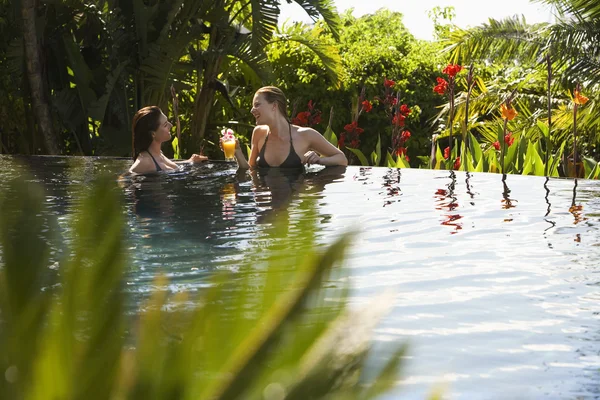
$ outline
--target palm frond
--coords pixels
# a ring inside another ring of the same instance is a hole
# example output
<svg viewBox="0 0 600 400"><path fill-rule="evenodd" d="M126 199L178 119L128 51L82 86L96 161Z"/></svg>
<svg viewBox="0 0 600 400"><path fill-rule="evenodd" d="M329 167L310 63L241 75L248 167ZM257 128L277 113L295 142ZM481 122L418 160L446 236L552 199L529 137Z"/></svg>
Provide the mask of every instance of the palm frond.
<svg viewBox="0 0 600 400"><path fill-rule="evenodd" d="M557 12L561 18L572 16L581 19L600 19L600 4L595 0L537 0L537 2L550 5L555 7Z"/></svg>
<svg viewBox="0 0 600 400"><path fill-rule="evenodd" d="M285 35L280 36L280 40L294 41L307 47L311 51L316 54L322 63L328 75L336 87L339 87L341 83L341 77L343 73L343 65L342 67L341 57L337 48L323 41L319 40L317 31L317 34L313 28L311 35L301 35L297 34Z"/></svg>
<svg viewBox="0 0 600 400"><path fill-rule="evenodd" d="M252 15L252 27L251 46L253 50L258 50L264 48L271 39L276 28L280 10L278 0L250 0Z"/></svg>
<svg viewBox="0 0 600 400"><path fill-rule="evenodd" d="M321 16L330 30L333 37L337 40L339 40L340 20L335 8L333 0L294 0L297 4L301 6L314 21Z"/></svg>
<svg viewBox="0 0 600 400"><path fill-rule="evenodd" d="M458 28L452 31L444 42L446 46L444 52L449 53L451 62L466 64L474 60L493 60L497 62L519 60L536 61L547 47L547 30L548 24L529 25L523 16L515 16L501 20L490 19L488 23L477 27L466 30Z"/></svg>

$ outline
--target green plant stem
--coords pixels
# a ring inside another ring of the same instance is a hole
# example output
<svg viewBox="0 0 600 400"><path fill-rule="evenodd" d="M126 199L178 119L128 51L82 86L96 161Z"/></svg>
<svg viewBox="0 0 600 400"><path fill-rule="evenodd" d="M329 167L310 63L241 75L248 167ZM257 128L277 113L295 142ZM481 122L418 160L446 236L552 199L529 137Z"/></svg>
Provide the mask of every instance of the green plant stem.
<svg viewBox="0 0 600 400"><path fill-rule="evenodd" d="M503 135L500 141L501 149L501 161L500 159L502 173L505 174L504 158L505 152L505 144L506 146L505 140L507 128L508 119L504 119L503 131Z"/></svg>
<svg viewBox="0 0 600 400"><path fill-rule="evenodd" d="M453 171L454 165L452 158L452 147L453 143L452 139L453 135L453 127L454 105L454 78L451 78L450 89L449 93L450 95L450 102L449 125L449 153L448 160L449 164L448 168Z"/></svg>
<svg viewBox="0 0 600 400"><path fill-rule="evenodd" d="M577 138L576 119L578 104L575 103L573 109L573 162L575 178L579 177L578 176L577 165L577 149L576 142Z"/></svg>
<svg viewBox="0 0 600 400"><path fill-rule="evenodd" d="M549 54L546 56L547 66L547 96L548 118L548 128L546 142L545 167L544 165L544 175L548 177L549 171L549 156L552 151L551 134L551 126L552 122L551 117L551 91L552 69L551 60Z"/></svg>

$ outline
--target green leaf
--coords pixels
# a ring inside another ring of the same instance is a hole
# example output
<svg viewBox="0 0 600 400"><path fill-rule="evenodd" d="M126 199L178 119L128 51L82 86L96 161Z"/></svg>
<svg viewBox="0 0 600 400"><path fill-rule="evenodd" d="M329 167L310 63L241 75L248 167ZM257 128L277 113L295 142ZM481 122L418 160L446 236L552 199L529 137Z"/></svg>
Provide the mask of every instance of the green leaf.
<svg viewBox="0 0 600 400"><path fill-rule="evenodd" d="M404 157L400 156L397 156L396 159L396 163L395 167L400 168L410 168L410 164L406 161Z"/></svg>
<svg viewBox="0 0 600 400"><path fill-rule="evenodd" d="M331 128L332 127L328 125L326 130L324 134L323 135L327 141L331 143L333 146L337 147L338 143L337 137L336 135Z"/></svg>
<svg viewBox="0 0 600 400"><path fill-rule="evenodd" d="M371 157L372 165L374 166L378 166L380 162L381 158L381 138L379 133L378 136L378 140L375 149L375 151L371 153Z"/></svg>
<svg viewBox="0 0 600 400"><path fill-rule="evenodd" d="M357 156L362 166L369 166L368 160L362 152L361 150L348 147L345 148Z"/></svg>
<svg viewBox="0 0 600 400"><path fill-rule="evenodd" d="M538 120L537 119L536 124L542 133L543 137L546 139L548 139L549 130L547 124L540 120Z"/></svg>
<svg viewBox="0 0 600 400"><path fill-rule="evenodd" d="M539 154L536 149L537 143L529 142L527 148L522 175L536 175L543 176L544 172L544 164Z"/></svg>
<svg viewBox="0 0 600 400"><path fill-rule="evenodd" d="M390 168L394 168L396 167L396 163L389 151L388 151L386 155L386 159L385 163L386 167Z"/></svg>
<svg viewBox="0 0 600 400"><path fill-rule="evenodd" d="M434 168L435 169L441 169L442 165L442 163L445 163L445 159L440 148L439 143L438 141L436 144L436 162Z"/></svg>

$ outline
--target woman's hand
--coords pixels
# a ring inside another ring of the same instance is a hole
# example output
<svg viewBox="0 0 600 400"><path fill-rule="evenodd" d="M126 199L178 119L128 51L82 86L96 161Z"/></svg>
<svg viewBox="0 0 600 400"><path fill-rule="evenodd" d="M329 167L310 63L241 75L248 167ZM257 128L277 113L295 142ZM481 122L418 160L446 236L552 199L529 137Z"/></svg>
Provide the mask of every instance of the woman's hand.
<svg viewBox="0 0 600 400"><path fill-rule="evenodd" d="M188 161L191 163L198 163L203 162L208 160L208 157L204 156L205 155L193 154Z"/></svg>
<svg viewBox="0 0 600 400"><path fill-rule="evenodd" d="M321 158L319 154L312 150L305 153L303 159L303 163L306 164L320 164L321 162Z"/></svg>

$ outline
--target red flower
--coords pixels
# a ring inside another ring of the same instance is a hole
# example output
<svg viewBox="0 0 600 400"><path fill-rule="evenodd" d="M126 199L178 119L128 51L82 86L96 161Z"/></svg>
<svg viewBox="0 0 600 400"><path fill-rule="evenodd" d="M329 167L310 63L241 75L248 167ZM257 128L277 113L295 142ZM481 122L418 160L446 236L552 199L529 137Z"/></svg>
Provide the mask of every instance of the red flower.
<svg viewBox="0 0 600 400"><path fill-rule="evenodd" d="M351 143L351 147L356 148L358 148L359 144L359 140L357 139L353 139Z"/></svg>
<svg viewBox="0 0 600 400"><path fill-rule="evenodd" d="M396 151L396 155L399 156L405 155L406 154L406 150L408 150L404 147L398 147Z"/></svg>
<svg viewBox="0 0 600 400"><path fill-rule="evenodd" d="M296 117L292 119L292 123L296 125L303 126L307 126L308 124L308 120L310 116L310 112L308 111L304 111L306 112L302 112L298 113Z"/></svg>
<svg viewBox="0 0 600 400"><path fill-rule="evenodd" d="M404 122L406 117L403 115L398 113L393 117L392 122L392 124L395 125L402 127L404 126Z"/></svg>
<svg viewBox="0 0 600 400"><path fill-rule="evenodd" d="M372 109L373 108L372 103L368 100L366 100L362 102L362 108L365 112L369 113Z"/></svg>
<svg viewBox="0 0 600 400"><path fill-rule="evenodd" d="M346 134L344 133L342 133L338 141L338 147L340 148L344 147Z"/></svg>
<svg viewBox="0 0 600 400"><path fill-rule="evenodd" d="M408 162L410 162L410 159L408 155L405 155L405 160Z"/></svg>
<svg viewBox="0 0 600 400"><path fill-rule="evenodd" d="M321 122L321 113L319 110L318 113L311 118L310 121L310 125L314 125L322 123Z"/></svg>
<svg viewBox="0 0 600 400"><path fill-rule="evenodd" d="M437 79L436 77L438 84L434 87L433 91L441 95L445 94L446 91L448 86L448 82L444 79L439 77Z"/></svg>
<svg viewBox="0 0 600 400"><path fill-rule="evenodd" d="M384 86L386 87L390 87L390 88L394 86L395 86L395 81L391 80L389 80L386 78L384 78Z"/></svg>
<svg viewBox="0 0 600 400"><path fill-rule="evenodd" d="M457 157L454 163L454 169L457 170L460 168L461 164L461 162L460 157Z"/></svg>
<svg viewBox="0 0 600 400"><path fill-rule="evenodd" d="M401 140L404 141L408 140L411 136L411 134L410 132L405 130L405 131L402 132L401 136Z"/></svg>
<svg viewBox="0 0 600 400"><path fill-rule="evenodd" d="M406 104L402 104L400 108L400 111L403 115L408 116L411 112L411 110L409 108Z"/></svg>
<svg viewBox="0 0 600 400"><path fill-rule="evenodd" d="M358 128L357 121L355 121L350 124L345 125L344 130L349 133L355 133L360 134L364 132L364 129L363 129L359 127Z"/></svg>
<svg viewBox="0 0 600 400"><path fill-rule="evenodd" d="M500 150L500 145L499 141L496 141L492 144L493 146L496 150Z"/></svg>
<svg viewBox="0 0 600 400"><path fill-rule="evenodd" d="M308 109L312 112L314 109L314 105L312 101L313 100L309 100L308 105Z"/></svg>
<svg viewBox="0 0 600 400"><path fill-rule="evenodd" d="M462 69L462 66L454 64L449 64L445 69L444 67L443 73L448 75L448 76L452 78L456 76Z"/></svg>
<svg viewBox="0 0 600 400"><path fill-rule="evenodd" d="M509 133L504 136L504 142L510 147L512 145L514 141L514 137L512 137L512 133Z"/></svg>
<svg viewBox="0 0 600 400"><path fill-rule="evenodd" d="M450 148L448 147L446 147L443 154L445 159L448 159L450 155Z"/></svg>

